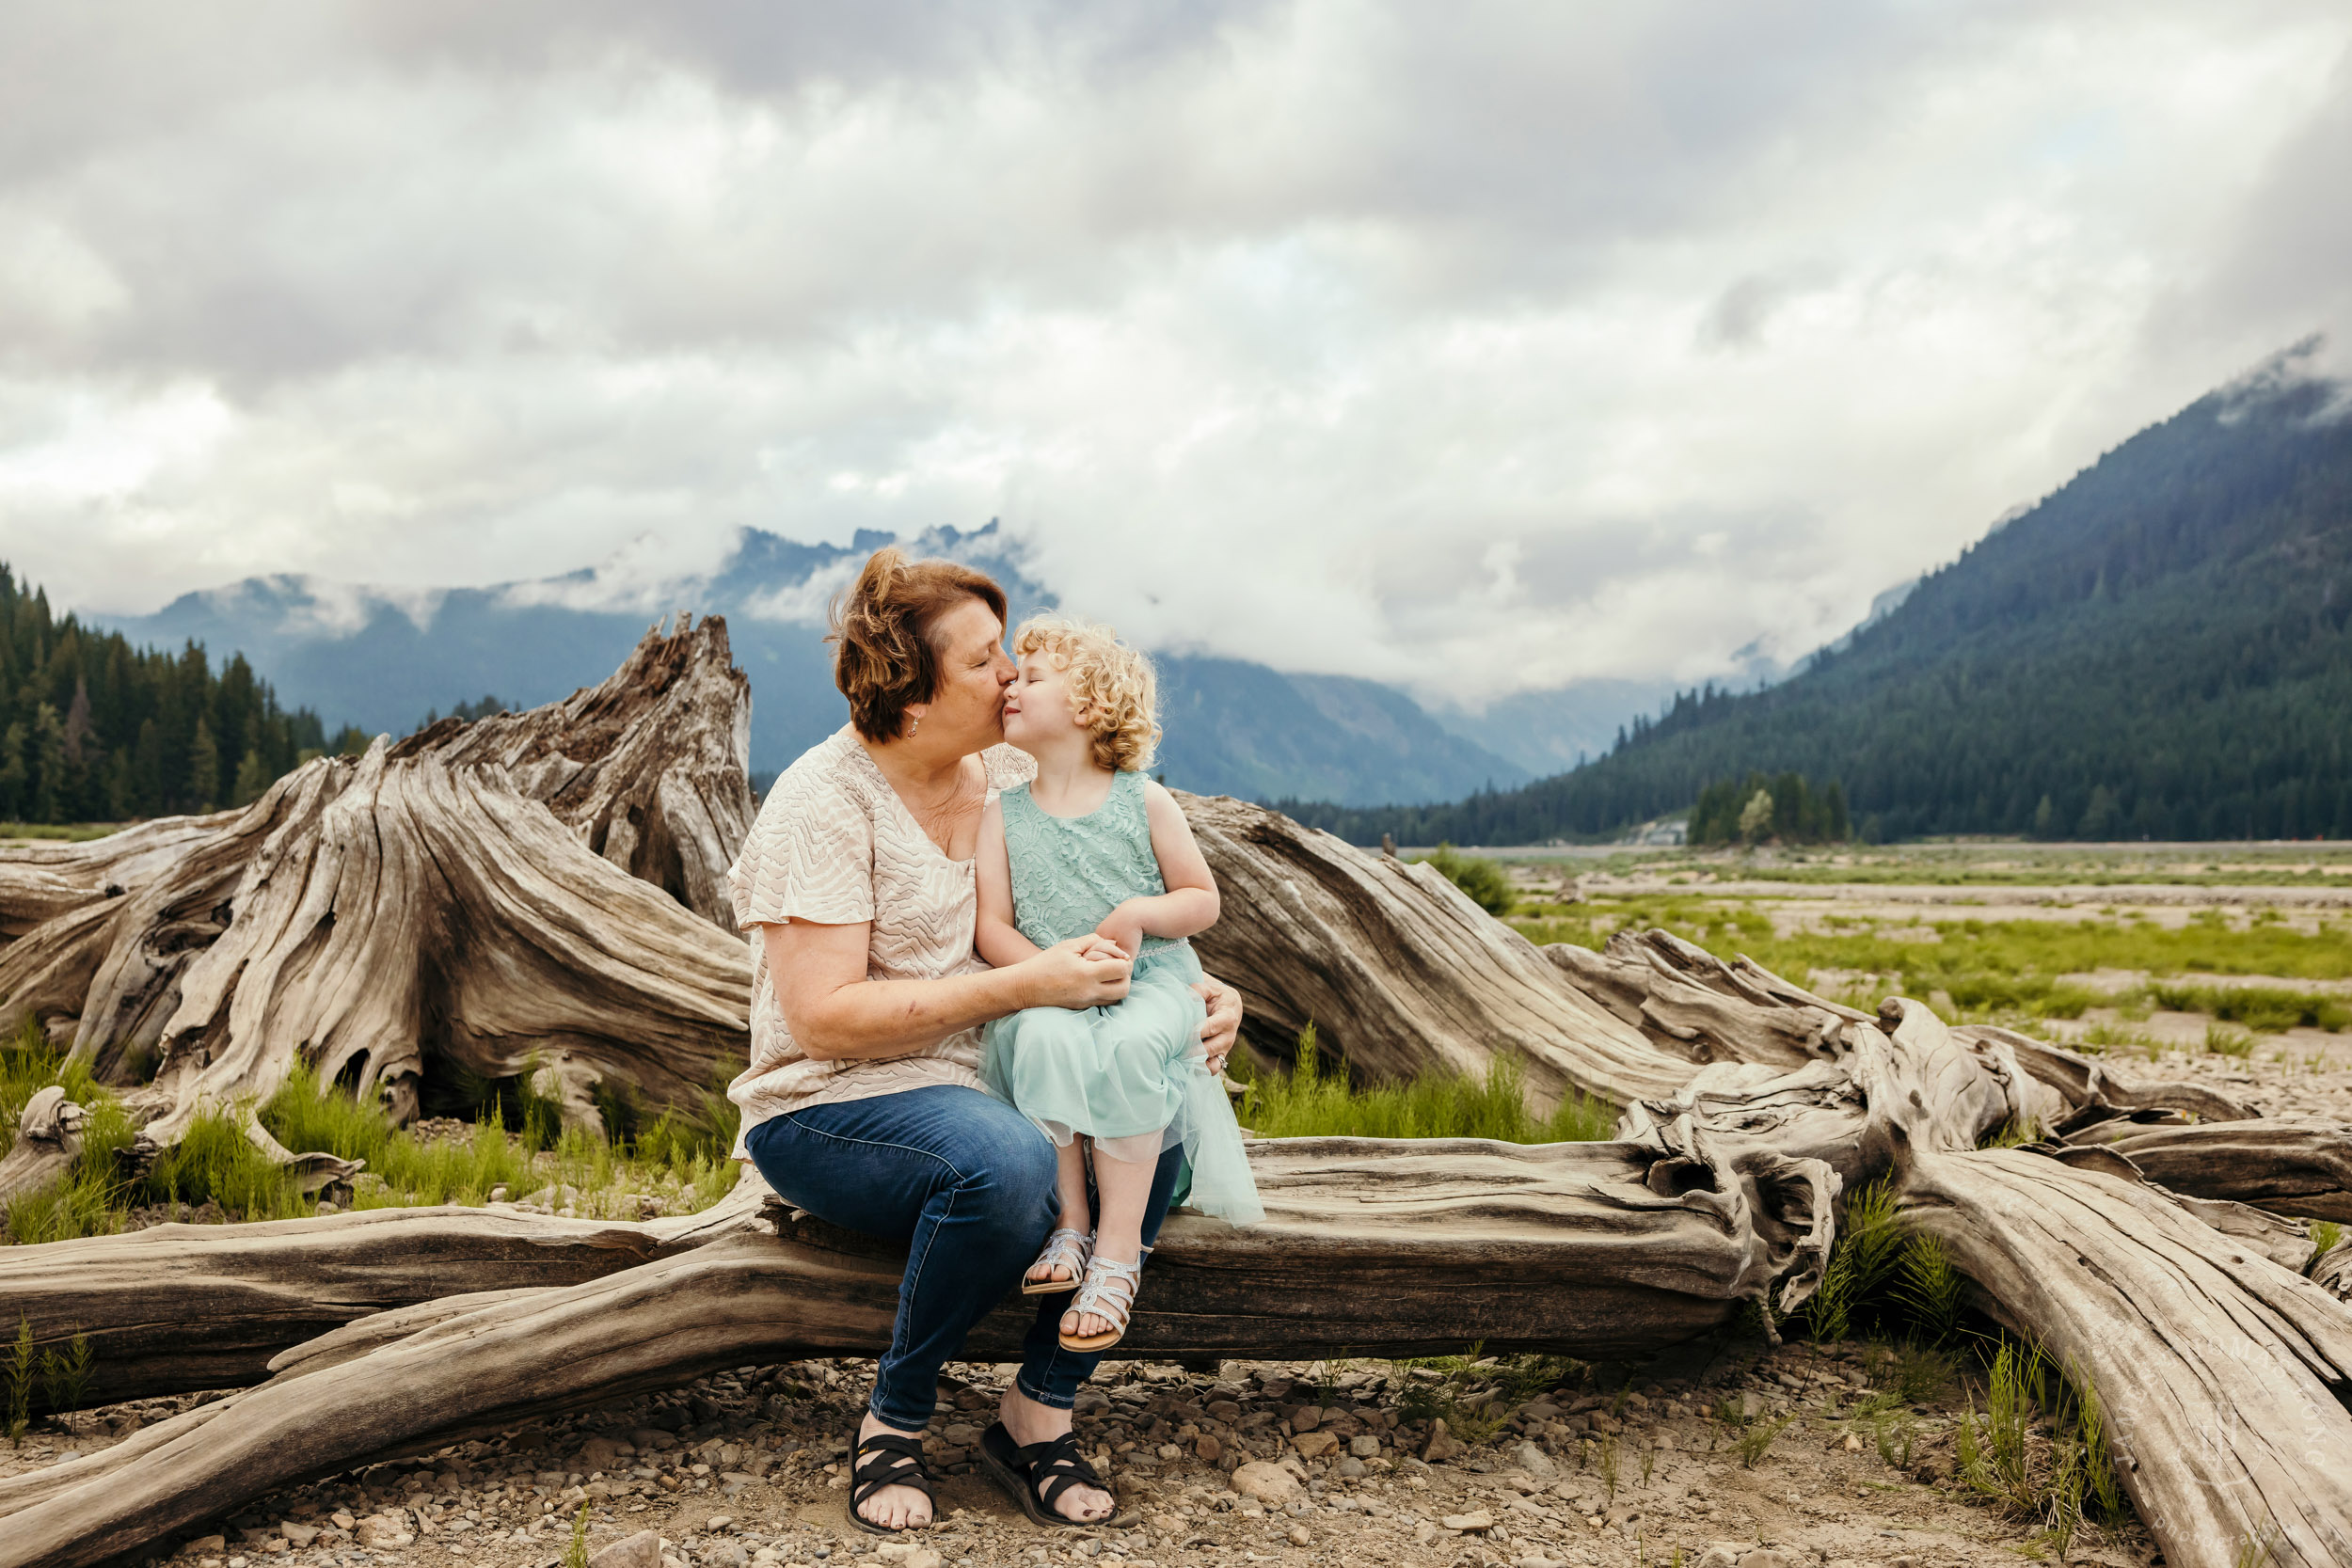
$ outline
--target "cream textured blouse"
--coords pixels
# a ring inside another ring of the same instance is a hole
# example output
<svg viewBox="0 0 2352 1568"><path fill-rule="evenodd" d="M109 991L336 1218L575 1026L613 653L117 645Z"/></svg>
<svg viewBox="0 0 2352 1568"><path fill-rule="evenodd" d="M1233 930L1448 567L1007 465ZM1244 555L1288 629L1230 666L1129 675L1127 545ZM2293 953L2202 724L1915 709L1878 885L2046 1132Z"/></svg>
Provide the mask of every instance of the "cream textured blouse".
<svg viewBox="0 0 2352 1568"><path fill-rule="evenodd" d="M816 1104L850 1101L948 1083L979 1088L979 1032L973 1028L900 1057L815 1061L793 1041L771 982L760 927L798 919L819 925L871 923L868 979L932 979L984 970L974 947L977 902L974 860L952 861L930 839L848 725L803 754L776 780L728 877L735 917L749 931L753 964L750 1066L728 1087L728 1097L742 1112L734 1158L748 1159L742 1134L766 1118ZM990 797L1034 775L1034 760L1008 745L981 752Z"/></svg>

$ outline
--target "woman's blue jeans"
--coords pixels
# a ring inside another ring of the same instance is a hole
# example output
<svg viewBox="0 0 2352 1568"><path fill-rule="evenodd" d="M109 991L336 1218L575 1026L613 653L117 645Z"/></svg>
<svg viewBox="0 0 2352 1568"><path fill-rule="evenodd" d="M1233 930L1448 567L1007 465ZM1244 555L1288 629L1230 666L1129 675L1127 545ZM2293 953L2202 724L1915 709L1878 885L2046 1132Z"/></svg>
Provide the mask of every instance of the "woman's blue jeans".
<svg viewBox="0 0 2352 1568"><path fill-rule="evenodd" d="M885 1426L920 1431L933 1415L939 1369L961 1352L968 1330L1012 1291L1036 1258L1058 1213L1054 1145L1019 1112L976 1088L937 1085L788 1112L754 1126L744 1139L757 1169L782 1198L834 1225L910 1243L891 1346L881 1358L869 1409ZM1042 1295L1025 1340L1017 1386L1032 1401L1067 1410L1102 1356L1061 1348L1057 1324L1071 1298ZM1154 1239L1182 1168L1181 1145L1162 1155L1142 1230L1147 1245Z"/></svg>

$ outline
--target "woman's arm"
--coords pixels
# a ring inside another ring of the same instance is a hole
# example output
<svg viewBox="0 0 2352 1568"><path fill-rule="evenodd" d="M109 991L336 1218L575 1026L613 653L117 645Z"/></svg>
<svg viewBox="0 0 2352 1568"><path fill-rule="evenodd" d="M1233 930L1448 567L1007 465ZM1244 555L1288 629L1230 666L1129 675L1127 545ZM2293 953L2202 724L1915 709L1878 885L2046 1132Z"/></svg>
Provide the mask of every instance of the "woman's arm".
<svg viewBox="0 0 2352 1568"><path fill-rule="evenodd" d="M1173 939L1193 936L1214 925L1219 914L1219 898L1212 874L1179 807L1168 789L1147 779L1144 787L1147 816L1153 848L1167 891L1162 895L1125 900L1097 927L1097 933L1117 943L1132 957L1137 952L1142 934Z"/></svg>
<svg viewBox="0 0 2352 1568"><path fill-rule="evenodd" d="M1010 967L930 980L870 980L866 974L871 924L820 925L798 920L762 926L762 939L777 1000L795 1042L807 1056L820 1060L891 1057L925 1049L964 1029L1036 1006L1079 1007L1114 1003L1126 996L1131 963L1091 936L1061 942Z"/></svg>
<svg viewBox="0 0 2352 1568"><path fill-rule="evenodd" d="M1040 948L1017 928L1009 879L1009 854L1000 803L992 800L984 810L976 859L977 903L976 947L981 958L996 968L1008 967L1038 955Z"/></svg>

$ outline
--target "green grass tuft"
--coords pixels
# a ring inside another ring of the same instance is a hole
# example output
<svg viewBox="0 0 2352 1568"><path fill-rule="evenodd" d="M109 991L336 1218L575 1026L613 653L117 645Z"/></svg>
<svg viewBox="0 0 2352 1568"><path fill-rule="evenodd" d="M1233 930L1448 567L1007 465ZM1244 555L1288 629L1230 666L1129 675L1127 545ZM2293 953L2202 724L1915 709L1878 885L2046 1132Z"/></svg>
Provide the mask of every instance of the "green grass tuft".
<svg viewBox="0 0 2352 1568"><path fill-rule="evenodd" d="M588 1528L592 1507L591 1501L583 1499L572 1520L570 1535L563 1556L563 1568L588 1568L590 1559L587 1543Z"/></svg>
<svg viewBox="0 0 2352 1568"><path fill-rule="evenodd" d="M1947 1248L1939 1237L1917 1231L1907 1242L1891 1291L1908 1318L1914 1336L1929 1347L1947 1343L1957 1331L1965 1298L1966 1281L1952 1262ZM1916 1402L1921 1396L1906 1395Z"/></svg>
<svg viewBox="0 0 2352 1568"><path fill-rule="evenodd" d="M2217 1022L2209 1022L2205 1028L2202 1044L2205 1050L2211 1053L2249 1059L2255 1043L2255 1037L2247 1031Z"/></svg>
<svg viewBox="0 0 2352 1568"><path fill-rule="evenodd" d="M1775 1441L1798 1418L1792 1413L1776 1420L1759 1420L1747 1426L1737 1440L1737 1447L1744 1468L1753 1469L1766 1455Z"/></svg>
<svg viewBox="0 0 2352 1568"><path fill-rule="evenodd" d="M1483 1080L1454 1074L1430 1074L1405 1084L1352 1088L1343 1072L1328 1069L1320 1058L1312 1024L1300 1034L1295 1064L1289 1074L1249 1072L1240 1119L1262 1137L1353 1136L1378 1138L1482 1138L1519 1144L1602 1141L1613 1135L1617 1113L1604 1101L1574 1093L1548 1117L1537 1118L1525 1105L1519 1065L1508 1059L1495 1061Z"/></svg>
<svg viewBox="0 0 2352 1568"><path fill-rule="evenodd" d="M1900 1266L1908 1230L1886 1182L1869 1183L1849 1195L1820 1286L1801 1308L1808 1334L1818 1341L1829 1342L1846 1339L1853 1330L1855 1313L1866 1300L1880 1291Z"/></svg>
<svg viewBox="0 0 2352 1568"><path fill-rule="evenodd" d="M36 1361L35 1338L28 1320L20 1315L20 1326L0 1365L0 1375L8 1384L6 1416L0 1422L12 1448L20 1447L30 1420L30 1403Z"/></svg>
<svg viewBox="0 0 2352 1568"><path fill-rule="evenodd" d="M2104 1408L2087 1378L2056 1374L2037 1347L2003 1338L1987 1371L1985 1413L1978 1415L1973 1400L1955 1432L1961 1481L2015 1517L2041 1520L2062 1558L2087 1514L2109 1522L2125 1516L2126 1504L2108 1444Z"/></svg>

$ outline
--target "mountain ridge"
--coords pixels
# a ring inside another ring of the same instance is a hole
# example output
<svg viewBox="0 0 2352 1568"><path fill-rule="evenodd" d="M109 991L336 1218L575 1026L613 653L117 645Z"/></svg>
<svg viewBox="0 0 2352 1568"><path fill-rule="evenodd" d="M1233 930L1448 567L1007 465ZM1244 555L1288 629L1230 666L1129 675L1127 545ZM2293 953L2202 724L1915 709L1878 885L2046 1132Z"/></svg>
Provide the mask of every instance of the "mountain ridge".
<svg viewBox="0 0 2352 1568"><path fill-rule="evenodd" d="M1359 842L1523 843L1605 835L1689 804L1705 783L1755 770L1842 781L1857 821L1889 838L1948 832L2018 833L2053 838L2352 835L2352 407L2342 386L2306 372L2318 345L2308 341L2127 438L2034 505L2010 515L1875 618L1816 654L1790 678L1759 692L1685 691L1597 760L1517 789L1480 794L1447 805L1370 810L1291 800L1285 811Z"/></svg>
<svg viewBox="0 0 2352 1568"><path fill-rule="evenodd" d="M864 530L847 546L807 543L748 528L712 571L663 578L611 564L484 588L391 590L278 573L184 594L151 615L93 618L140 641L242 652L289 703L374 732L403 733L427 714L487 693L526 705L555 699L610 673L652 622L678 610L726 614L736 659L754 683L753 764L755 774L772 774L847 720L846 705L834 687L821 627L827 603L870 552L897 537ZM1165 738L1156 769L1184 788L1258 799L1305 793L1362 801L1448 799L1483 786L1518 784L1535 772L1441 724L1399 689L1355 677L1286 673L1254 662L1180 651L1153 655L1162 677ZM1055 596L1028 576L1019 549L993 522L978 530L938 529L903 543L913 553L952 556L989 572L1007 588L1013 620L1057 605Z"/></svg>

